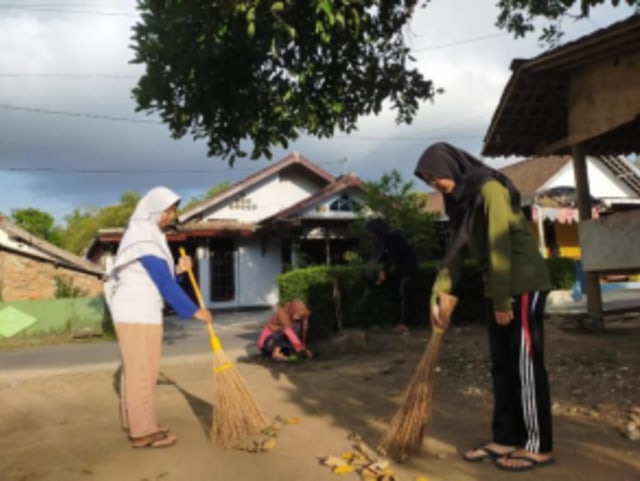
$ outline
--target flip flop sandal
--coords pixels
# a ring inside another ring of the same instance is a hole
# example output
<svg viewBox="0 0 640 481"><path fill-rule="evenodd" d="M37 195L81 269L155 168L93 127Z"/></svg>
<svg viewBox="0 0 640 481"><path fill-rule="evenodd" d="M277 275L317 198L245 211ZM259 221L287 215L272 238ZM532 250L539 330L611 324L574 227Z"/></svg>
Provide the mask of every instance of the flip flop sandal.
<svg viewBox="0 0 640 481"><path fill-rule="evenodd" d="M149 440L144 444L138 445L132 444L133 449L154 448L164 448L169 447L175 445L177 441L177 437L173 435L169 435L165 433L159 432L151 436Z"/></svg>
<svg viewBox="0 0 640 481"><path fill-rule="evenodd" d="M509 454L515 450L503 452L499 452L487 446L479 446L469 451L474 452L480 452L480 455L472 456L469 455L469 452L465 453L462 458L468 462L481 462L489 460L493 461L501 457L509 456Z"/></svg>
<svg viewBox="0 0 640 481"><path fill-rule="evenodd" d="M170 429L168 426L164 426L160 425L158 427L157 434L161 434L168 435L169 431L170 433ZM129 440L133 441L134 439L131 435L128 436ZM128 427L123 427L123 430L128 431Z"/></svg>
<svg viewBox="0 0 640 481"><path fill-rule="evenodd" d="M508 471L526 471L535 469L539 467L550 465L555 463L555 459L551 457L547 459L543 460L538 460L526 455L508 455L503 458L508 459L526 461L526 464L521 465L517 466L513 466L506 464L501 463L497 458L493 463L500 469Z"/></svg>

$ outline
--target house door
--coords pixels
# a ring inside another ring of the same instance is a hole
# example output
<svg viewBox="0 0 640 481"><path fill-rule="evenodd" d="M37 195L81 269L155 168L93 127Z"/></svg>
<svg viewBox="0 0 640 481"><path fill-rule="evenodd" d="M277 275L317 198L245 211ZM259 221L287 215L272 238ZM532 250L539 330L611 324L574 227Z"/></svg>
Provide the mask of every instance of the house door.
<svg viewBox="0 0 640 481"><path fill-rule="evenodd" d="M210 269L209 273L210 281L210 298L212 302L226 302L235 300L235 281L234 242L230 239L213 239L210 245Z"/></svg>

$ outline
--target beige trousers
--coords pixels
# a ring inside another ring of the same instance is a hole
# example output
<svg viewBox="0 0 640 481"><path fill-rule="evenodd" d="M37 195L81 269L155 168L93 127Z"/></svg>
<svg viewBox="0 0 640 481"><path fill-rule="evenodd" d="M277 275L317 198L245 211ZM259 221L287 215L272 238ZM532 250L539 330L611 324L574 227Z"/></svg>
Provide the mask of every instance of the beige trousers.
<svg viewBox="0 0 640 481"><path fill-rule="evenodd" d="M158 423L155 402L155 390L158 378L161 354L162 338L162 326L150 324L120 323L114 322L118 339L123 366L122 367L120 387L120 404L123 426L129 429L129 435L134 438L138 438L152 434L158 431Z"/></svg>

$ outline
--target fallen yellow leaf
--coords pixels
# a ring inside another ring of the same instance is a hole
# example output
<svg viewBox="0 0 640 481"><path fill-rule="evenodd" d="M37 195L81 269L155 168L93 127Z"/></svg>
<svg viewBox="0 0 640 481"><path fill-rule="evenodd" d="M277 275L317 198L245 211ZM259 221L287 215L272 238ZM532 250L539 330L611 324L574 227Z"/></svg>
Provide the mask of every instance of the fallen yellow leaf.
<svg viewBox="0 0 640 481"><path fill-rule="evenodd" d="M260 446L261 450L266 451L273 449L276 445L276 440L274 437L270 437L272 438L267 439L262 442Z"/></svg>
<svg viewBox="0 0 640 481"><path fill-rule="evenodd" d="M322 460L322 464L323 464L330 467L337 467L347 465L347 461L342 458L334 456L328 456Z"/></svg>
<svg viewBox="0 0 640 481"><path fill-rule="evenodd" d="M356 456L357 455L353 452L349 451L341 454L341 457L347 461L352 461Z"/></svg>
<svg viewBox="0 0 640 481"><path fill-rule="evenodd" d="M355 467L348 465L340 465L342 466L337 466L333 468L333 472L336 474L346 474L351 473L355 471Z"/></svg>
<svg viewBox="0 0 640 481"><path fill-rule="evenodd" d="M300 424L300 422L299 418L295 417L290 417L285 420L286 424Z"/></svg>

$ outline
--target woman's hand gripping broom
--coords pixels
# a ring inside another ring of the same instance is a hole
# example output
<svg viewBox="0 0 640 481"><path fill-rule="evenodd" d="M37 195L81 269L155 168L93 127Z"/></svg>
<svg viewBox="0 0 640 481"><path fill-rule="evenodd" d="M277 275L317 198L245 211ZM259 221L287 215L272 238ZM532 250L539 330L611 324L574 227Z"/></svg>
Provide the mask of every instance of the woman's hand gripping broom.
<svg viewBox="0 0 640 481"><path fill-rule="evenodd" d="M213 355L213 367L215 388L214 393L212 431L213 440L224 447L239 447L248 438L257 434L267 427L269 423L250 390L231 360L224 353L220 340L215 332L211 323L207 323ZM201 308L206 308L198 285L191 269L187 269L187 273ZM186 256L185 249L180 247L180 256Z"/></svg>
<svg viewBox="0 0 640 481"><path fill-rule="evenodd" d="M437 360L445 329L435 326L426 349L404 393L402 404L392 419L388 431L378 446L379 451L390 457L400 461L405 460L409 455L419 452L422 447L424 434L424 426L430 419L432 408L433 390ZM447 325L457 303L457 297L446 294L439 294L440 317Z"/></svg>

